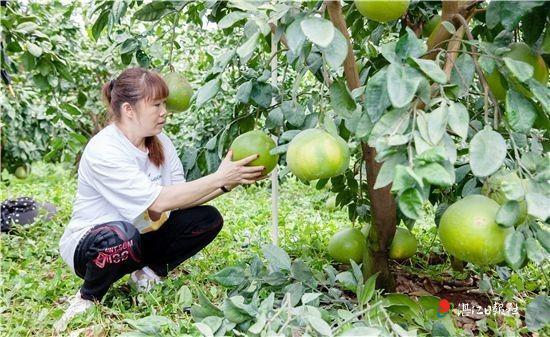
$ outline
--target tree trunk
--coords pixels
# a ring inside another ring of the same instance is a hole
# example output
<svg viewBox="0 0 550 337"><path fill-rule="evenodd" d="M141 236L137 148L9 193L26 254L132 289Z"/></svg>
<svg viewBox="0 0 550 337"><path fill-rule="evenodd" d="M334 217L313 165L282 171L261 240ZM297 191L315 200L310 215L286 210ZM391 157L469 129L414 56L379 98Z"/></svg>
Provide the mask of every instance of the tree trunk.
<svg viewBox="0 0 550 337"><path fill-rule="evenodd" d="M390 190L391 185L380 189L374 189L375 181L381 166L375 159L377 151L366 143L362 143L363 157L366 165L367 175L367 182L373 222L369 234L369 250L364 258L363 265L364 276L368 277L378 272L377 282L377 286L388 291L394 291L395 285L394 279L388 267L388 257L389 245L395 233L397 219L396 210L396 204ZM360 82L356 67L356 62L350 38L342 12L340 1L333 1L327 0L326 3L330 18L336 28L345 36L348 46L348 53L344 63L344 70L348 88L352 90L360 86Z"/></svg>

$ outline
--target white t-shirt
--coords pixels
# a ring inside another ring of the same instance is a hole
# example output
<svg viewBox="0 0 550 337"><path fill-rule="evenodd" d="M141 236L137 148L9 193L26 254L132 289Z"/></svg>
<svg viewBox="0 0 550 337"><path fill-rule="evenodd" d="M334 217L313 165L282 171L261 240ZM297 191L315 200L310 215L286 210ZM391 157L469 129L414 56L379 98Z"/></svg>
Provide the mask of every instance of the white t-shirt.
<svg viewBox="0 0 550 337"><path fill-rule="evenodd" d="M134 146L115 124L110 124L91 139L85 148L79 164L78 175L78 185L76 199L74 203L72 217L61 238L59 247L61 256L66 263L74 270L74 255L76 247L79 241L90 228L96 225L114 221L124 221L132 223L141 233L158 229L168 217L169 212L164 212L159 220L154 222L148 217L148 209L160 194L162 187L178 183L185 182L183 167L173 144L169 138L162 133L157 136L163 146L165 158L165 162L160 168L155 166L149 159L147 153Z"/></svg>

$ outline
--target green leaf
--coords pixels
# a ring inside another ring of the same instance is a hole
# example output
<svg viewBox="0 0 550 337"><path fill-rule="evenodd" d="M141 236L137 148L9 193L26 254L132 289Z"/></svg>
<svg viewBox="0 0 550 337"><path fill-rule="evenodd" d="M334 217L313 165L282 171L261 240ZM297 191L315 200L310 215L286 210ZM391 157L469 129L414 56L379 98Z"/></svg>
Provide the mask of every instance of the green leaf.
<svg viewBox="0 0 550 337"><path fill-rule="evenodd" d="M460 89L458 95L459 98L466 95L469 93L469 89L473 82L474 75L475 71L475 65L471 56L467 54L462 53L457 59L453 68L451 72L450 83L456 84Z"/></svg>
<svg viewBox="0 0 550 337"><path fill-rule="evenodd" d="M301 50L306 39L306 37L303 32L301 26L301 19L295 19L287 28L285 34L287 41L288 46L290 50L291 50L293 54L298 54L300 50Z"/></svg>
<svg viewBox="0 0 550 337"><path fill-rule="evenodd" d="M339 31L335 29L335 34L333 39L331 43L325 48L320 48L327 63L331 68L336 70L342 65L345 60L347 56L348 50L348 44L346 39L343 34Z"/></svg>
<svg viewBox="0 0 550 337"><path fill-rule="evenodd" d="M255 316L250 311L250 306L244 303L244 298L239 295L228 298L224 301L223 308L223 313L226 319L231 322L239 324L252 319Z"/></svg>
<svg viewBox="0 0 550 337"><path fill-rule="evenodd" d="M332 135L336 137L340 136L339 135L338 130L333 119L331 118L325 118L323 125L326 131Z"/></svg>
<svg viewBox="0 0 550 337"><path fill-rule="evenodd" d="M300 24L303 32L308 39L320 47L324 48L328 47L333 40L335 35L335 29L332 22L322 18L316 17L311 17L301 21Z"/></svg>
<svg viewBox="0 0 550 337"><path fill-rule="evenodd" d="M200 88L198 90L196 96L196 103L197 109L201 107L207 102L214 98L220 89L220 79L216 78L208 82Z"/></svg>
<svg viewBox="0 0 550 337"><path fill-rule="evenodd" d="M539 242L545 249L547 253L550 253L550 232L547 230L538 226L537 225L536 231L536 235L537 239Z"/></svg>
<svg viewBox="0 0 550 337"><path fill-rule="evenodd" d="M415 166L414 170L417 175L422 178L429 183L434 185L443 186L449 186L453 184L454 180L450 173L441 165L437 163L422 164L424 165Z"/></svg>
<svg viewBox="0 0 550 337"><path fill-rule="evenodd" d="M231 49L220 55L216 58L213 66L211 70L212 75L213 74L217 74L223 72L226 67L236 54L236 50L232 49Z"/></svg>
<svg viewBox="0 0 550 337"><path fill-rule="evenodd" d="M511 89L507 91L506 100L506 106L505 119L513 130L518 132L527 133L532 128L536 118L536 111L534 107L530 102L530 101L517 92Z"/></svg>
<svg viewBox="0 0 550 337"><path fill-rule="evenodd" d="M31 42L27 41L26 44L27 51L34 56L37 57L37 58L41 56L43 51L42 50L39 46Z"/></svg>
<svg viewBox="0 0 550 337"><path fill-rule="evenodd" d="M306 315L306 319L310 324L313 329L323 336L332 336L332 331L328 323L326 322L321 318L311 315Z"/></svg>
<svg viewBox="0 0 550 337"><path fill-rule="evenodd" d="M281 110L285 119L292 125L300 128L303 124L305 119L305 111L304 107L299 104L296 104L292 101L284 101L281 105Z"/></svg>
<svg viewBox="0 0 550 337"><path fill-rule="evenodd" d="M520 217L520 206L518 202L513 200L509 200L500 207L497 213L496 218L496 222L500 225L507 227L511 227L515 225L518 221Z"/></svg>
<svg viewBox="0 0 550 337"><path fill-rule="evenodd" d="M178 291L176 297L178 305L182 308L186 308L191 306L193 303L193 299L192 294L188 286L187 285L183 285Z"/></svg>
<svg viewBox="0 0 550 337"><path fill-rule="evenodd" d="M431 334L433 336L438 336L445 337L449 336L450 337L452 336L450 332L447 329L443 322L441 322L438 320L436 321L435 321L432 327Z"/></svg>
<svg viewBox="0 0 550 337"><path fill-rule="evenodd" d="M515 270L520 269L524 262L526 258L525 239L523 234L519 231L514 231L509 233L505 240L504 249L504 255L507 263Z"/></svg>
<svg viewBox="0 0 550 337"><path fill-rule="evenodd" d="M394 176L396 165L407 163L406 162L407 159L405 154L401 153L396 153L384 161L377 176L375 186L374 184L374 189L382 188L386 186L392 182Z"/></svg>
<svg viewBox="0 0 550 337"><path fill-rule="evenodd" d="M526 309L525 320L527 326L530 331L537 331L547 326L550 322L550 297L545 294L541 294L528 304Z"/></svg>
<svg viewBox="0 0 550 337"><path fill-rule="evenodd" d="M244 269L241 267L234 266L232 267L227 267L212 275L212 279L222 285L226 287L230 287L237 286L243 283L246 278L244 274Z"/></svg>
<svg viewBox="0 0 550 337"><path fill-rule="evenodd" d="M505 64L515 77L522 82L524 82L533 76L534 72L534 68L530 64L507 57L503 58Z"/></svg>
<svg viewBox="0 0 550 337"><path fill-rule="evenodd" d="M506 156L507 147L504 138L498 133L487 128L474 135L470 142L469 150L470 156L470 166L473 174L478 177L483 177L488 176L497 171L502 165Z"/></svg>
<svg viewBox="0 0 550 337"><path fill-rule="evenodd" d="M104 11L100 14L95 22L92 27L91 30L93 38L97 41L99 38L101 33L107 24L108 23L110 11L106 10L107 11Z"/></svg>
<svg viewBox="0 0 550 337"><path fill-rule="evenodd" d="M544 1L491 1L487 7L486 18L487 26L491 29L495 28L500 23L506 30L511 31L518 25L522 17L528 13L534 8L544 4Z"/></svg>
<svg viewBox="0 0 550 337"><path fill-rule="evenodd" d="M302 260L298 259L294 261L293 260L291 267L291 273L293 277L297 280L302 282L305 284L310 285L314 282L314 278L313 274L310 269Z"/></svg>
<svg viewBox="0 0 550 337"><path fill-rule="evenodd" d="M548 114L550 114L550 89L537 81L533 79L531 79L527 81L527 82L531 91L535 97L540 103L543 108L546 112Z"/></svg>
<svg viewBox="0 0 550 337"><path fill-rule="evenodd" d="M139 41L136 39L132 37L125 40L122 44L120 49L120 53L123 54L129 53L134 51L139 45Z"/></svg>
<svg viewBox="0 0 550 337"><path fill-rule="evenodd" d="M214 333L210 327L206 324L199 322L195 322L197 323L193 323L196 329L205 337L214 337Z"/></svg>
<svg viewBox="0 0 550 337"><path fill-rule="evenodd" d="M252 85L252 80L251 80L241 84L237 90L236 97L237 101L246 104L248 104L250 100L250 96L252 89L253 83Z"/></svg>
<svg viewBox="0 0 550 337"><path fill-rule="evenodd" d="M15 27L15 31L25 34L27 34L31 33L36 30L39 26L34 22L30 21L26 21L21 23Z"/></svg>
<svg viewBox="0 0 550 337"><path fill-rule="evenodd" d="M369 136L368 142L371 147L375 147L378 140L384 136L390 134L400 134L404 132L409 126L410 116L409 112L405 109L393 109L382 116L378 122L374 126Z"/></svg>
<svg viewBox="0 0 550 337"><path fill-rule="evenodd" d="M232 26L239 21L243 19L248 17L248 13L239 11L233 11L224 17L218 22L218 26L220 29L224 29L228 28Z"/></svg>
<svg viewBox="0 0 550 337"><path fill-rule="evenodd" d="M444 28L451 34L454 35L456 32L456 30L454 26L451 22L447 21L442 21L441 23Z"/></svg>
<svg viewBox="0 0 550 337"><path fill-rule="evenodd" d="M416 34L408 27L406 27L406 35L401 36L397 42L395 47L395 51L397 56L404 60L409 57L413 58L417 58L421 56L426 53L427 49L425 42L421 39L417 38Z"/></svg>
<svg viewBox="0 0 550 337"><path fill-rule="evenodd" d="M113 3L111 11L109 15L109 25L112 26L113 24L117 24L120 22L120 18L124 16L126 12L128 4L127 2L122 0L118 0Z"/></svg>
<svg viewBox="0 0 550 337"><path fill-rule="evenodd" d="M388 94L386 74L386 70L382 69L370 78L367 83L365 93L365 107L368 114L372 122L376 123L380 118L388 107L392 106L391 105Z"/></svg>
<svg viewBox="0 0 550 337"><path fill-rule="evenodd" d="M65 110L70 114L74 116L82 116L83 114L83 113L79 108L72 104L68 103L64 103L60 104L60 107Z"/></svg>
<svg viewBox="0 0 550 337"><path fill-rule="evenodd" d="M378 328L360 326L358 327L353 327L345 331L341 334L337 336L342 337L363 337L367 336L372 337L376 337L381 335L381 331Z"/></svg>
<svg viewBox="0 0 550 337"><path fill-rule="evenodd" d="M340 282L343 288L349 290L353 292L356 292L357 286L357 281L351 272L347 271L339 273L336 277L336 281Z"/></svg>
<svg viewBox="0 0 550 337"><path fill-rule="evenodd" d="M528 214L532 215L545 221L550 217L550 197L540 192L530 190L532 191L527 192L525 197L528 209Z"/></svg>
<svg viewBox="0 0 550 337"><path fill-rule="evenodd" d="M388 66L387 73L387 89L389 98L393 106L397 108L400 108L404 107L411 102L421 81L422 77L416 70L408 66L395 63L393 63Z"/></svg>
<svg viewBox="0 0 550 337"><path fill-rule="evenodd" d="M286 252L280 248L272 244L262 246L262 249L264 256L274 271L285 270L291 270L291 262L290 258Z"/></svg>
<svg viewBox="0 0 550 337"><path fill-rule="evenodd" d="M544 249L539 242L539 241L532 237L531 237L526 240L527 258L528 256L529 260L540 266L542 263L548 259L548 254Z"/></svg>
<svg viewBox="0 0 550 337"><path fill-rule="evenodd" d="M398 192L406 190L413 187L417 184L423 188L423 184L421 178L416 175L416 174L410 167L398 164L395 168L395 171L393 179L393 183L391 189L392 192Z"/></svg>
<svg viewBox="0 0 550 337"><path fill-rule="evenodd" d="M423 200L421 193L415 188L411 188L404 191L399 197L398 201L398 205L402 213L406 216L411 219L418 219L420 216L422 210Z"/></svg>
<svg viewBox="0 0 550 337"><path fill-rule="evenodd" d="M164 16L175 10L173 2L167 1L156 1L145 5L135 12L134 17L135 18L141 21L156 21L160 19Z"/></svg>
<svg viewBox="0 0 550 337"><path fill-rule="evenodd" d="M257 46L260 33L261 32L256 32L242 45L237 48L237 53L239 56L243 64L247 63Z"/></svg>
<svg viewBox="0 0 550 337"><path fill-rule="evenodd" d="M448 119L449 114L447 105L441 104L438 108L434 109L431 113L426 114L427 122L427 129L429 138L433 144L438 144L446 133L446 127Z"/></svg>
<svg viewBox="0 0 550 337"><path fill-rule="evenodd" d="M269 107L271 105L273 92L273 87L269 83L261 82L254 82L250 95L250 98L259 106L265 108Z"/></svg>
<svg viewBox="0 0 550 337"><path fill-rule="evenodd" d="M369 302L372 298L374 294L376 286L376 279L378 275L379 274L375 274L370 276L364 284L363 290L361 296L359 297L360 303L365 304Z"/></svg>
<svg viewBox="0 0 550 337"><path fill-rule="evenodd" d="M422 59L412 58L412 59L419 67L422 72L423 72L433 80L438 83L445 84L447 81L447 76L443 70L439 66L435 61Z"/></svg>
<svg viewBox="0 0 550 337"><path fill-rule="evenodd" d="M351 118L353 113L356 108L356 104L351 95L349 91L345 82L339 79L332 83L330 90L331 105L335 113L343 117L347 118Z"/></svg>
<svg viewBox="0 0 550 337"><path fill-rule="evenodd" d="M266 127L269 129L273 129L277 127L281 127L283 125L284 119L283 113L280 107L277 107L269 112L269 113L266 120Z"/></svg>
<svg viewBox="0 0 550 337"><path fill-rule="evenodd" d="M451 129L459 136L464 140L466 140L468 132L469 122L469 116L468 112L466 108L463 104L455 102L450 102L449 109L448 123Z"/></svg>

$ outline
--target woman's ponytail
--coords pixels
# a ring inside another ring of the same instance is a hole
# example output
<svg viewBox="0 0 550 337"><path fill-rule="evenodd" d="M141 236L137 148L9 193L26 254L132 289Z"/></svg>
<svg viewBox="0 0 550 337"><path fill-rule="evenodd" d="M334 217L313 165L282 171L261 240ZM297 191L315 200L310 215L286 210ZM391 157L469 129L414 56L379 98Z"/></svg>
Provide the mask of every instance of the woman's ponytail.
<svg viewBox="0 0 550 337"><path fill-rule="evenodd" d="M145 138L145 145L148 150L148 156L150 160L155 166L160 167L164 162L164 153L162 145L160 141L157 136L151 136Z"/></svg>

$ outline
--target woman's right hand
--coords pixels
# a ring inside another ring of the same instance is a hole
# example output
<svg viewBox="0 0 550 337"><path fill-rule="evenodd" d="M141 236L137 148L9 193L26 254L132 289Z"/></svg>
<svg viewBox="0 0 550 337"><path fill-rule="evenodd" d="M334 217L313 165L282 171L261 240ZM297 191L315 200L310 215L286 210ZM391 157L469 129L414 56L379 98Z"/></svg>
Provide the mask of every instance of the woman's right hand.
<svg viewBox="0 0 550 337"><path fill-rule="evenodd" d="M251 184L263 178L262 173L264 169L264 166L245 166L260 156L255 154L237 161L232 161L232 150L229 150L226 156L220 164L215 174L220 178L223 186L234 186L242 184Z"/></svg>

